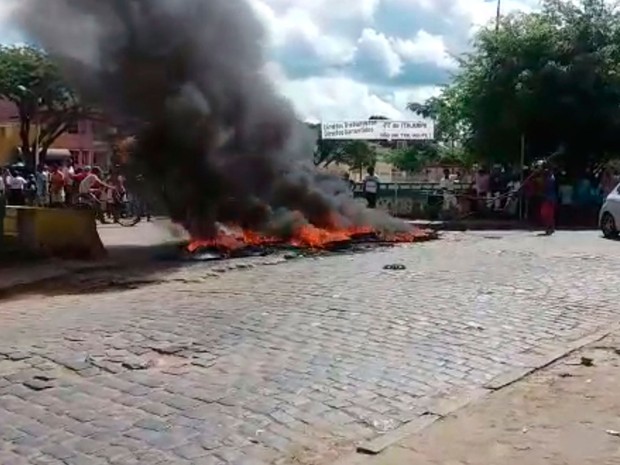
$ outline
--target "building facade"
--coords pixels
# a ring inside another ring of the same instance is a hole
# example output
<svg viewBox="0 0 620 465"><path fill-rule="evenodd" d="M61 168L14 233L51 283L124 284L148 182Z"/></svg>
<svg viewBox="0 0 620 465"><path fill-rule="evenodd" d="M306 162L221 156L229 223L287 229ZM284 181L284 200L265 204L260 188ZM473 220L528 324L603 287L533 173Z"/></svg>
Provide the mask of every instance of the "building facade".
<svg viewBox="0 0 620 465"><path fill-rule="evenodd" d="M109 168L111 155L107 144L103 141L106 129L101 123L89 120L81 120L67 129L51 146L50 151L56 156L69 155L77 165L96 165L105 169ZM0 100L0 154L4 154L20 144L19 130L20 126L18 110L13 103L5 100ZM37 133L36 126L31 129L31 137L35 137Z"/></svg>

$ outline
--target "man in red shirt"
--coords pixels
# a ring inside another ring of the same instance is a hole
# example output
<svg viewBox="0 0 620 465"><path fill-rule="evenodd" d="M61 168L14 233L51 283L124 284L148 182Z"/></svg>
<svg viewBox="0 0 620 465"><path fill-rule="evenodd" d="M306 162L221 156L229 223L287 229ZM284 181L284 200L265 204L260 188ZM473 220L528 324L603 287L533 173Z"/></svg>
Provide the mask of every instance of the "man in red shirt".
<svg viewBox="0 0 620 465"><path fill-rule="evenodd" d="M72 176L72 182L69 202L73 205L77 204L79 195L79 186L84 179L88 174L90 170L90 167L83 168L79 167L75 168L75 172Z"/></svg>

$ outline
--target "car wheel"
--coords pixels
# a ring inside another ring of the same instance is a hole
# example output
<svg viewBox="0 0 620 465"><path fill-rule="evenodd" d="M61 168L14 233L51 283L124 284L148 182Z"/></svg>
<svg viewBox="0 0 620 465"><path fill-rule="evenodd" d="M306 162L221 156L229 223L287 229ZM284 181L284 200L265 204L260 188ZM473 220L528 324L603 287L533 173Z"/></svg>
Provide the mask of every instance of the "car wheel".
<svg viewBox="0 0 620 465"><path fill-rule="evenodd" d="M605 238L618 238L619 233L616 227L615 221L613 217L610 213L605 213L602 217L600 226L603 234Z"/></svg>

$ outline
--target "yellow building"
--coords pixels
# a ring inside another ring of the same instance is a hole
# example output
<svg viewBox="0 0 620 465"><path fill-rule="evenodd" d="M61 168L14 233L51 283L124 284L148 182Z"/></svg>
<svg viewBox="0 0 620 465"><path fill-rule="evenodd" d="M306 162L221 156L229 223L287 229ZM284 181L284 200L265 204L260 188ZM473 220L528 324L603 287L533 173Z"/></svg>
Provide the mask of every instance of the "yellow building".
<svg viewBox="0 0 620 465"><path fill-rule="evenodd" d="M14 124L8 124L0 125L0 166L7 165L10 161L10 157L14 150L21 144L21 140L19 132L20 128L19 124L12 123Z"/></svg>
<svg viewBox="0 0 620 465"><path fill-rule="evenodd" d="M8 165L12 162L11 157L14 153L16 148L21 148L20 123L6 123L0 125L0 166ZM63 159L71 157L71 152L63 147L62 143L66 143L64 135L61 135L52 145L47 152L47 158ZM39 132L38 126L32 125L30 131L30 144L33 144L38 136Z"/></svg>

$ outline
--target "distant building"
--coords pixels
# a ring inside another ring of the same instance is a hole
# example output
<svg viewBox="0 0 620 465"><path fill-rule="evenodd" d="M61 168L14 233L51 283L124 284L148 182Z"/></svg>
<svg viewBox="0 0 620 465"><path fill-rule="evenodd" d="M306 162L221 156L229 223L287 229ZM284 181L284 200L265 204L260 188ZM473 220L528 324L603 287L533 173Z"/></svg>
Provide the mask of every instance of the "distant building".
<svg viewBox="0 0 620 465"><path fill-rule="evenodd" d="M52 144L48 153L48 158L72 158L77 165L96 165L105 169L109 168L111 155L108 145L104 142L107 126L93 120L82 120L73 125ZM0 100L0 153L4 154L8 150L20 145L21 141L19 134L20 127L18 110L13 103L5 100ZM37 133L37 128L35 123L30 132L33 140Z"/></svg>

